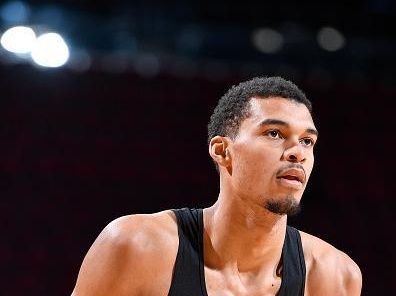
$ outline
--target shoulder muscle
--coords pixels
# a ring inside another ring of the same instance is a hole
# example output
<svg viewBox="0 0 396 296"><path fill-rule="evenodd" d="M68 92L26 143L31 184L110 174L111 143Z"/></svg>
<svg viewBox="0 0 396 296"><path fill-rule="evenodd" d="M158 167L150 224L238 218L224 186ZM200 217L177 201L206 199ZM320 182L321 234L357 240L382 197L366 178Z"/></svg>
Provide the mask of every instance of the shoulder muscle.
<svg viewBox="0 0 396 296"><path fill-rule="evenodd" d="M164 266L172 265L177 251L177 228L175 224L173 215L168 212L163 212L151 215L134 215L118 218L106 226L93 244L85 257L80 270L73 296L106 295L139 295L149 278L155 277L157 272Z"/></svg>
<svg viewBox="0 0 396 296"><path fill-rule="evenodd" d="M307 283L306 287L308 295L322 295L357 296L361 294L362 280L361 272L357 264L346 254L324 241L311 235L301 232L304 248L304 253L307 263Z"/></svg>

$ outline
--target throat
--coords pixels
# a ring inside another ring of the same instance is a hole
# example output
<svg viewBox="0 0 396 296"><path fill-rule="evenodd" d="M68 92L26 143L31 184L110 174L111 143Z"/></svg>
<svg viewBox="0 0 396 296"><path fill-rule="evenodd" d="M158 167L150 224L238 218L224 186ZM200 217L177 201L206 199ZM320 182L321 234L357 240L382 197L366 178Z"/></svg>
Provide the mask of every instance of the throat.
<svg viewBox="0 0 396 296"><path fill-rule="evenodd" d="M285 237L286 227L286 217L278 218L278 223L274 223L272 226L267 224L261 225L262 220L258 223L251 217L243 218L233 216L231 221L227 221L228 218L221 215L211 215L209 211L206 216L204 211L204 231L203 235L205 264L212 268L221 269L225 266L234 266L236 271L241 272L255 272L265 266L273 268L277 268L281 259L281 255Z"/></svg>
<svg viewBox="0 0 396 296"><path fill-rule="evenodd" d="M209 209L204 214L203 250L205 270L205 278L207 282L207 286L210 291L209 295L215 295L221 292L228 291L235 295L276 295L281 286L283 271L283 262L282 253L286 232L286 217L282 217L270 223L263 220L255 221L256 216L229 214Z"/></svg>

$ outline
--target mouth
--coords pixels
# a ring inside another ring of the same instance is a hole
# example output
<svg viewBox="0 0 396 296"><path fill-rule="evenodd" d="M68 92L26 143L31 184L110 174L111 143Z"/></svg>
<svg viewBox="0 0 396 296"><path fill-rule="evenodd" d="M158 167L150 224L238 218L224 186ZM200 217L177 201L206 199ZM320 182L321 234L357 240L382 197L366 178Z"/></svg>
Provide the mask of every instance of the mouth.
<svg viewBox="0 0 396 296"><path fill-rule="evenodd" d="M282 172L277 176L277 180L279 181L282 186L289 187L295 189L302 189L305 183L305 174L303 170L297 169L290 169Z"/></svg>
<svg viewBox="0 0 396 296"><path fill-rule="evenodd" d="M299 180L290 176L283 176L277 178L280 184L284 187L286 187L299 190L303 188L303 183Z"/></svg>
<svg viewBox="0 0 396 296"><path fill-rule="evenodd" d="M294 180L295 181L299 181L297 182L303 183L303 181L298 176L290 175L285 175L277 178L281 178L292 181Z"/></svg>

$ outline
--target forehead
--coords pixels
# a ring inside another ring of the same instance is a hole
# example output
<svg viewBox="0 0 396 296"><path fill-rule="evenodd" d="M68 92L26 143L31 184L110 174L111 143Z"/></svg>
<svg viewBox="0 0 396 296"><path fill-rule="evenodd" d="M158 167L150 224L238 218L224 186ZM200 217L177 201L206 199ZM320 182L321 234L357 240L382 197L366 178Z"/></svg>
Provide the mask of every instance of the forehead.
<svg viewBox="0 0 396 296"><path fill-rule="evenodd" d="M278 119L287 122L290 126L295 127L300 127L305 129L310 128L315 128L312 117L307 107L302 103L280 97L274 97L266 98L254 97L250 100L250 104L249 115L245 121L248 124L258 124L267 119Z"/></svg>

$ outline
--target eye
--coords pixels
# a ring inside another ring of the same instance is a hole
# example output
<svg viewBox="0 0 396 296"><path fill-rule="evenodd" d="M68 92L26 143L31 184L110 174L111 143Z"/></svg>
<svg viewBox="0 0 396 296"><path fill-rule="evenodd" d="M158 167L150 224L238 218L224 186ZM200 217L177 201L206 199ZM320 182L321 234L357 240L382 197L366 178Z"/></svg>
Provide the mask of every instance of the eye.
<svg viewBox="0 0 396 296"><path fill-rule="evenodd" d="M277 138L282 138L282 137L279 131L277 130L270 130L266 132L266 135L270 137L270 138L279 139Z"/></svg>
<svg viewBox="0 0 396 296"><path fill-rule="evenodd" d="M315 143L313 139L309 138L304 138L300 140L300 143L304 145L305 146L310 147L314 145Z"/></svg>

